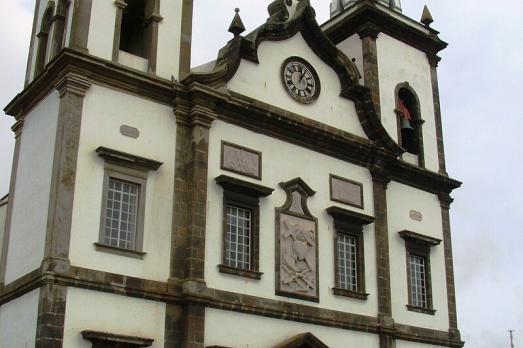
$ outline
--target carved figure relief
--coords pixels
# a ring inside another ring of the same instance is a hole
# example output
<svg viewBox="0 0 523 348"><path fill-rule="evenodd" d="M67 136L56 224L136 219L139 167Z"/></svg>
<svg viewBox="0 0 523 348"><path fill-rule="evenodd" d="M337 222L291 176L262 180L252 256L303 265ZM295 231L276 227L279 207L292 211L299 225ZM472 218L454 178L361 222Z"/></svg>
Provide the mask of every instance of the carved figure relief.
<svg viewBox="0 0 523 348"><path fill-rule="evenodd" d="M279 295L315 301L319 299L318 271L317 219L310 214L307 205L307 199L315 193L302 179L298 178L279 185L286 191L287 197L285 204L280 208L276 208L276 243L277 247L276 254L276 274L277 294Z"/></svg>
<svg viewBox="0 0 523 348"><path fill-rule="evenodd" d="M259 179L261 179L261 153L236 145L224 142L222 142L222 164L221 162L222 169L227 170L241 174Z"/></svg>

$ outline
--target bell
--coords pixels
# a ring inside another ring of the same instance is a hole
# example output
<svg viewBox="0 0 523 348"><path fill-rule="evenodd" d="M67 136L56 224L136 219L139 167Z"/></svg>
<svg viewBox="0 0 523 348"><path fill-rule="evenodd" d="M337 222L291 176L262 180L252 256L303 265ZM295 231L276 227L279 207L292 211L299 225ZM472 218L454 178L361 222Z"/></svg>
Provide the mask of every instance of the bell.
<svg viewBox="0 0 523 348"><path fill-rule="evenodd" d="M412 131L413 127L411 125L410 121L405 118L402 117L401 120L401 129L411 129Z"/></svg>

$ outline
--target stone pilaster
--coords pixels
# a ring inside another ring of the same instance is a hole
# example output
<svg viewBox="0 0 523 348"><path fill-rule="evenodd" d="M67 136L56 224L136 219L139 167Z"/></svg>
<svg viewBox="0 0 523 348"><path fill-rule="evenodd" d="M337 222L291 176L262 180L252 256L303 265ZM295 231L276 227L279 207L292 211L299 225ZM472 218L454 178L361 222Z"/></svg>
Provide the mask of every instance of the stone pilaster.
<svg viewBox="0 0 523 348"><path fill-rule="evenodd" d="M446 169L443 135L442 118L440 102L439 89L437 71L437 66L440 59L435 55L433 56L429 56L430 69L431 75L432 90L433 96L434 112L436 128L436 134L438 155L439 169L439 173L443 175L448 176Z"/></svg>
<svg viewBox="0 0 523 348"><path fill-rule="evenodd" d="M458 341L461 339L459 330L458 330L456 302L453 261L453 257L450 222L450 213L449 215L450 206L453 201L449 194L440 194L439 197L441 207L443 235L443 241L446 273L447 295L449 322L449 333L451 340Z"/></svg>
<svg viewBox="0 0 523 348"><path fill-rule="evenodd" d="M364 84L371 90L374 107L378 116L381 117L380 96L379 78L377 45L376 41L380 31L378 27L370 23L367 23L359 27L357 31L362 42Z"/></svg>
<svg viewBox="0 0 523 348"><path fill-rule="evenodd" d="M87 53L88 51L88 40L91 17L92 0L81 0L77 1L74 1L73 6L72 22L70 38L70 47L79 51Z"/></svg>

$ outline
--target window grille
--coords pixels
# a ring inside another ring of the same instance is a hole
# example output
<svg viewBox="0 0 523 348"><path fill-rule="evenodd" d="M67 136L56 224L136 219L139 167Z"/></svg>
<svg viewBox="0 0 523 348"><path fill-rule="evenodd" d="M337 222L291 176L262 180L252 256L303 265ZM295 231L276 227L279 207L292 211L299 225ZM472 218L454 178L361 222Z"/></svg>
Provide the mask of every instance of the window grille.
<svg viewBox="0 0 523 348"><path fill-rule="evenodd" d="M108 185L105 220L105 226L104 243L107 245L131 250L135 248L136 230L140 185L127 182L110 177Z"/></svg>
<svg viewBox="0 0 523 348"><path fill-rule="evenodd" d="M358 279L357 248L358 238L354 236L350 235L338 234L337 240L338 250L338 271L339 287L342 289L354 291L358 291Z"/></svg>
<svg viewBox="0 0 523 348"><path fill-rule="evenodd" d="M251 210L241 208L231 205L227 205L227 225L225 259L227 266L244 269L250 269L251 265L251 236L252 214Z"/></svg>
<svg viewBox="0 0 523 348"><path fill-rule="evenodd" d="M410 283L411 291L411 305L418 307L427 307L426 265L426 258L411 254L409 260L409 268L411 284Z"/></svg>

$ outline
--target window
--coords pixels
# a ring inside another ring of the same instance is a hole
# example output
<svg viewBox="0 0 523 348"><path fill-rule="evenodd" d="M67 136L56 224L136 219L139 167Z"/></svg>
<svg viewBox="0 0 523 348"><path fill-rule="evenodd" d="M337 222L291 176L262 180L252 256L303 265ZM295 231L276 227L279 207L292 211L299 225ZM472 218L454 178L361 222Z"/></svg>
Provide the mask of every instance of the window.
<svg viewBox="0 0 523 348"><path fill-rule="evenodd" d="M400 236L404 239L406 244L407 276L408 298L407 310L428 314L435 314L432 302L431 280L430 267L430 248L440 244L441 240L409 231L401 231Z"/></svg>
<svg viewBox="0 0 523 348"><path fill-rule="evenodd" d="M335 286L333 289L334 294L344 296L365 300L369 295L365 292L365 275L363 226L367 225L373 222L375 218L334 206L326 210L334 218L335 242Z"/></svg>
<svg viewBox="0 0 523 348"><path fill-rule="evenodd" d="M226 206L227 221L226 226L225 249L225 264L230 267L247 270L250 270L251 266L251 244L252 234L251 236L253 217L253 210L241 208L230 204Z"/></svg>
<svg viewBox="0 0 523 348"><path fill-rule="evenodd" d="M159 0L115 0L115 4L117 8L115 23L115 32L113 46L113 61L128 65L134 68L151 72L155 72L156 68L159 23L163 20L159 13Z"/></svg>
<svg viewBox="0 0 523 348"><path fill-rule="evenodd" d="M221 272L256 279L261 279L262 274L259 270L259 198L268 196L272 193L273 189L234 178L225 175L221 175L214 180L223 188L223 204L224 208L223 217L223 257L222 263L218 267Z"/></svg>
<svg viewBox="0 0 523 348"><path fill-rule="evenodd" d="M88 330L85 330L81 332L83 340L89 340L92 344L92 348L129 348L148 347L152 346L154 341L153 339L109 333L105 332L101 332Z"/></svg>
<svg viewBox="0 0 523 348"><path fill-rule="evenodd" d="M105 215L104 244L125 249L129 249L134 250L136 243L136 233L138 221L138 206L139 202L141 185L139 184L128 182L109 176L108 180L107 195L107 199L105 209Z"/></svg>
<svg viewBox="0 0 523 348"><path fill-rule="evenodd" d="M96 151L105 161L105 169L102 204L99 242L95 244L97 250L141 258L145 254L142 250L143 246L144 218L145 208L146 182L149 170L157 170L162 163L125 153L103 147L99 147Z"/></svg>
<svg viewBox="0 0 523 348"><path fill-rule="evenodd" d="M417 156L418 165L424 168L423 136L422 131L422 125L424 122L421 117L419 100L415 92L406 81L396 87L396 109L398 128L398 142L407 153Z"/></svg>
<svg viewBox="0 0 523 348"><path fill-rule="evenodd" d="M54 3L50 3L47 8L43 16L41 21L40 30L37 35L38 41L38 45L35 66L35 76L39 75L44 69L46 62L48 50L48 44L49 32L52 24L52 20L54 13Z"/></svg>

